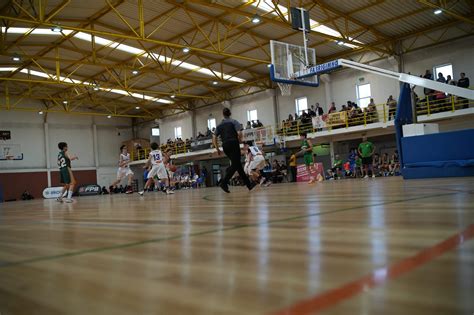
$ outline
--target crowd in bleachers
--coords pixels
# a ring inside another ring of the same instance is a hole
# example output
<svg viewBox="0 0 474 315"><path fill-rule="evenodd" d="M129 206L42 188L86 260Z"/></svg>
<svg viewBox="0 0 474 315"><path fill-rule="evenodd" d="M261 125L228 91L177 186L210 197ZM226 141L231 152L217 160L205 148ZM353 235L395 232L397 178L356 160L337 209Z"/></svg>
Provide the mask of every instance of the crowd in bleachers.
<svg viewBox="0 0 474 315"><path fill-rule="evenodd" d="M415 94L417 114L437 113L439 112L450 111L454 109L469 108L469 100L461 97L456 97L446 93L427 88L423 89L424 98L421 99ZM464 72L460 73L460 78L456 81L448 74L445 78L443 73L439 72L436 81L464 88L469 88L470 84L469 78L467 78ZM430 80L435 80L431 70L426 70L424 75L419 76Z"/></svg>

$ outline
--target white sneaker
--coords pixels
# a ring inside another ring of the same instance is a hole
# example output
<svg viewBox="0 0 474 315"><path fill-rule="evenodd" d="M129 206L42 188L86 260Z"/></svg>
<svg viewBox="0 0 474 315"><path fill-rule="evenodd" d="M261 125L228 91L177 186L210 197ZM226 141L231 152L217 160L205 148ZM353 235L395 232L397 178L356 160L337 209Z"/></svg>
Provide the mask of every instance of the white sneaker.
<svg viewBox="0 0 474 315"><path fill-rule="evenodd" d="M66 201L64 202L68 203L72 203L75 201L72 199L68 199L70 198L64 200Z"/></svg>
<svg viewBox="0 0 474 315"><path fill-rule="evenodd" d="M174 191L170 190L166 190L166 194L174 194Z"/></svg>
<svg viewBox="0 0 474 315"><path fill-rule="evenodd" d="M372 178L375 178L376 177L374 173L372 176Z"/></svg>
<svg viewBox="0 0 474 315"><path fill-rule="evenodd" d="M62 203L63 202L63 198L61 197L59 197L55 200L58 202Z"/></svg>
<svg viewBox="0 0 474 315"><path fill-rule="evenodd" d="M366 175L362 178L366 179L369 178L369 177L370 176Z"/></svg>
<svg viewBox="0 0 474 315"><path fill-rule="evenodd" d="M144 191L141 191L137 193L141 196L144 196Z"/></svg>

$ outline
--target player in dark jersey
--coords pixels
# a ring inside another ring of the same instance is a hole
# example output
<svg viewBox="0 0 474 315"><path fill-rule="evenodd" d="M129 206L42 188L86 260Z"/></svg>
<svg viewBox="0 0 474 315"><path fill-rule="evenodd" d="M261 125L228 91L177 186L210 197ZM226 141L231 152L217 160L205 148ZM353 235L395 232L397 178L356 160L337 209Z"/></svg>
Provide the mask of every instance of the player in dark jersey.
<svg viewBox="0 0 474 315"><path fill-rule="evenodd" d="M58 202L63 202L63 196L66 191L68 192L65 202L69 203L73 202L72 196L76 182L71 169L71 160L76 160L78 159L77 155L72 157L67 153L68 149L67 143L61 141L58 145L59 150L57 162L58 164L60 176L60 183L64 185L60 195L57 199Z"/></svg>

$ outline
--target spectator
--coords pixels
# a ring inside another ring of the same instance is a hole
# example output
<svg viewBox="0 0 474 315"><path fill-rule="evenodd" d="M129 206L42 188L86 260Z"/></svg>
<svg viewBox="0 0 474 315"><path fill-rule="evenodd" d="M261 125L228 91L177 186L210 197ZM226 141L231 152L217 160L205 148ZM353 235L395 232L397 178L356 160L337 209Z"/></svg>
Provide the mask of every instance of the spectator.
<svg viewBox="0 0 474 315"><path fill-rule="evenodd" d="M373 177L378 176L379 176L380 172L380 167L381 167L380 163L381 161L380 157L378 153L375 153L373 156L372 164L373 170Z"/></svg>
<svg viewBox="0 0 474 315"><path fill-rule="evenodd" d="M252 128L251 123L252 122L248 121L245 129L251 129Z"/></svg>
<svg viewBox="0 0 474 315"><path fill-rule="evenodd" d="M314 109L316 115L318 116L322 116L324 114L324 110L321 108L319 103L316 103L315 111Z"/></svg>
<svg viewBox="0 0 474 315"><path fill-rule="evenodd" d="M363 170L362 176L365 178L369 178L369 170L371 171L372 175L372 177L376 177L375 176L372 169L372 163L373 157L372 157L375 151L375 147L372 143L368 141L366 136L363 137L363 142L359 144L358 150L357 150L362 160ZM365 177L364 175L365 172Z"/></svg>
<svg viewBox="0 0 474 315"><path fill-rule="evenodd" d="M340 177L341 177L341 175L343 167L343 162L342 160L338 154L335 155L334 163L332 168L328 170L328 175L329 173L330 178L336 179Z"/></svg>
<svg viewBox="0 0 474 315"><path fill-rule="evenodd" d="M289 165L291 173L291 182L296 182L297 180L297 167L296 158L295 154L292 154L289 161Z"/></svg>
<svg viewBox="0 0 474 315"><path fill-rule="evenodd" d="M109 194L109 192L108 192L106 187L104 185L101 190L101 194L104 195Z"/></svg>
<svg viewBox="0 0 474 315"><path fill-rule="evenodd" d="M446 80L441 72L440 73L439 71L438 76L437 82L446 83Z"/></svg>
<svg viewBox="0 0 474 315"><path fill-rule="evenodd" d="M251 124L252 128L257 128L257 123L255 120L251 122L253 123Z"/></svg>
<svg viewBox="0 0 474 315"><path fill-rule="evenodd" d="M453 81L451 75L447 75L446 80L446 84L455 85L454 79Z"/></svg>
<svg viewBox="0 0 474 315"><path fill-rule="evenodd" d="M264 127L262 123L257 119L257 127Z"/></svg>
<svg viewBox="0 0 474 315"><path fill-rule="evenodd" d="M290 114L289 113L288 120L290 122L294 120L294 119L292 115Z"/></svg>
<svg viewBox="0 0 474 315"><path fill-rule="evenodd" d="M460 78L457 83L457 86L460 87L464 88L468 88L470 87L470 83L469 78L466 77L464 72L463 72L461 73L460 74Z"/></svg>
<svg viewBox="0 0 474 315"><path fill-rule="evenodd" d="M460 87L464 88L468 88L470 87L470 83L469 78L466 77L464 72L463 72L461 73L460 74L460 78L457 83L457 86ZM462 104L462 108L467 108L469 107L469 103L468 99L461 97L457 97L458 101Z"/></svg>
<svg viewBox="0 0 474 315"><path fill-rule="evenodd" d="M329 114L337 112L336 106L334 102L332 102L328 112Z"/></svg>
<svg viewBox="0 0 474 315"><path fill-rule="evenodd" d="M376 104L375 106L374 100L375 99L371 98L370 102L368 105L367 109L367 113L368 119L372 122L377 122L378 118Z"/></svg>
<svg viewBox="0 0 474 315"><path fill-rule="evenodd" d="M397 102L398 101L394 100L392 95L391 94L387 100L387 104L386 104L388 108L389 114L389 120L393 119L392 118L392 117L395 118L396 108L397 106Z"/></svg>
<svg viewBox="0 0 474 315"><path fill-rule="evenodd" d="M430 70L426 70L425 75L424 74L423 78L431 80L433 79L432 75ZM427 97L433 93L433 90L432 90L428 88L424 88L424 95Z"/></svg>
<svg viewBox="0 0 474 315"><path fill-rule="evenodd" d="M296 113L295 112L294 119L294 120L298 120L299 118L298 114Z"/></svg>
<svg viewBox="0 0 474 315"><path fill-rule="evenodd" d="M390 171L390 160L387 152L382 155L381 164L381 165L380 169L382 173L383 176L388 176L388 175Z"/></svg>
<svg viewBox="0 0 474 315"><path fill-rule="evenodd" d="M314 109L314 105L311 105L311 107L308 111L309 116L312 117L316 116L316 113Z"/></svg>
<svg viewBox="0 0 474 315"><path fill-rule="evenodd" d="M341 108L340 112L348 111L348 109L346 105L342 105L342 110Z"/></svg>

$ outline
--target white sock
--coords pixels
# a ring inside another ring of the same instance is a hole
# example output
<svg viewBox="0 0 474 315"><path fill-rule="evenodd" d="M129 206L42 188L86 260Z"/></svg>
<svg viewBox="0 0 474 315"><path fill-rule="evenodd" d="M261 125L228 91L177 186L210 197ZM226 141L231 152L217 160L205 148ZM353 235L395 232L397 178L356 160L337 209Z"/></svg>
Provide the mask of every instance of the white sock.
<svg viewBox="0 0 474 315"><path fill-rule="evenodd" d="M69 190L67 196L68 199L71 199L73 192L72 190Z"/></svg>

